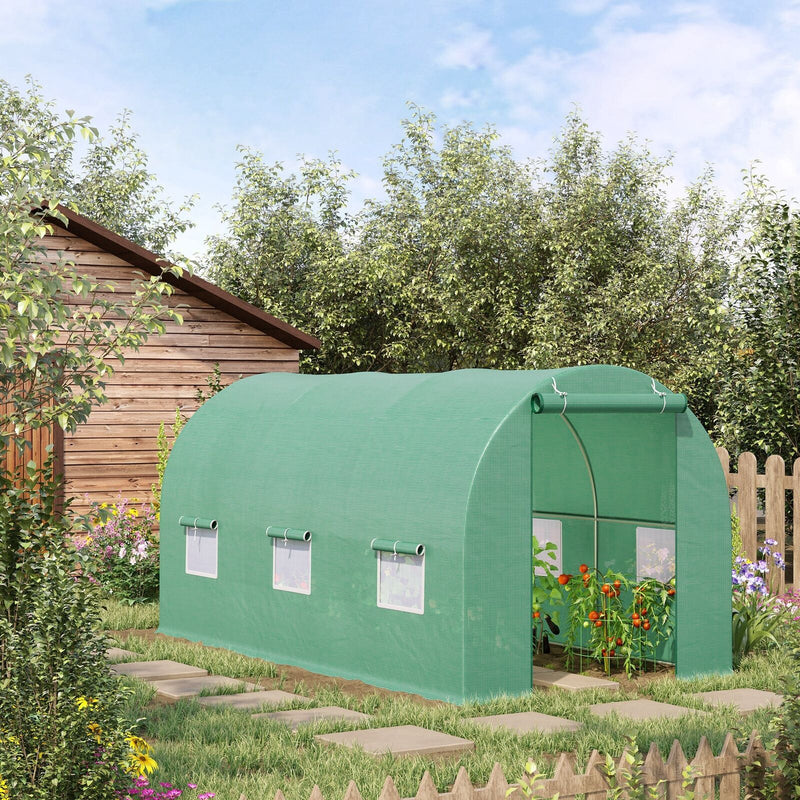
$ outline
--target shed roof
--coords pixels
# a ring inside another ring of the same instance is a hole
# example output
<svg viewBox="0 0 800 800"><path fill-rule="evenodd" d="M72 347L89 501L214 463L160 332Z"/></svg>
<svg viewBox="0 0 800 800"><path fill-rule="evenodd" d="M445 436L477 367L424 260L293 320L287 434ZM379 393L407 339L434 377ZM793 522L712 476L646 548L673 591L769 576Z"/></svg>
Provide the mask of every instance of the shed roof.
<svg viewBox="0 0 800 800"><path fill-rule="evenodd" d="M221 289L208 281L185 272L180 276L165 274L164 281L199 299L262 332L296 349L318 349L320 341L279 319ZM65 227L61 221L53 217L50 222L69 231L151 275L160 275L167 264L165 259L77 213L59 204L58 210L69 222Z"/></svg>

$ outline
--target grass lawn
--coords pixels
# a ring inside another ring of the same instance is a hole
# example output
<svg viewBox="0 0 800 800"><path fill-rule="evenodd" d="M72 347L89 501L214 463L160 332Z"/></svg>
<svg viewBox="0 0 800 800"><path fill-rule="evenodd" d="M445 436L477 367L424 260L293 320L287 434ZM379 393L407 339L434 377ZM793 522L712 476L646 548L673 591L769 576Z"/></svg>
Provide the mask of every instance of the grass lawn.
<svg viewBox="0 0 800 800"><path fill-rule="evenodd" d="M690 759L702 735L707 735L717 753L727 731L734 731L741 745L754 727L765 735L772 712L757 712L745 718L733 710L713 709L706 716L639 723L591 716L587 707L590 703L632 698L633 693L539 691L523 697L502 697L486 703L463 706L417 701L413 697L382 691L353 693L346 690L348 681L306 686L290 679L282 667L227 651L159 636L125 633L117 636L118 644L142 654L143 660L169 658L236 678L250 678L268 688L282 688L309 696L315 705L339 705L374 716L365 727L413 724L472 739L476 750L458 759L438 763L419 758L377 758L340 748L327 748L314 742L314 734L355 728L347 723L318 723L293 733L279 723L253 719L246 712L204 707L190 700L167 706L153 703L153 691L134 681L128 711L132 720L143 718L141 733L154 744L154 755L160 766L153 779L181 786L189 780L222 800L238 800L242 792L250 800L271 800L280 788L289 800L307 800L315 783L328 800L340 800L352 778L365 797L378 797L386 776L391 774L402 797L414 797L423 772L427 769L441 792L454 782L459 766L465 766L474 784L486 783L494 763L499 761L509 781L518 777L529 757L542 767L554 768L554 756L563 751L575 752L581 765L595 747L603 753L620 754L630 735L644 751L655 740L665 758L676 737ZM638 690L640 696L691 707L701 707L690 692L746 686L774 691L792 667L789 657L777 650L747 659L742 670L731 676L682 681L667 677L644 684ZM577 733L521 736L487 730L468 721L470 716L532 710L584 722L584 727ZM126 628L145 628L144 623L157 617L157 607L120 607L110 603L105 620L106 630L119 630L118 623L124 620Z"/></svg>

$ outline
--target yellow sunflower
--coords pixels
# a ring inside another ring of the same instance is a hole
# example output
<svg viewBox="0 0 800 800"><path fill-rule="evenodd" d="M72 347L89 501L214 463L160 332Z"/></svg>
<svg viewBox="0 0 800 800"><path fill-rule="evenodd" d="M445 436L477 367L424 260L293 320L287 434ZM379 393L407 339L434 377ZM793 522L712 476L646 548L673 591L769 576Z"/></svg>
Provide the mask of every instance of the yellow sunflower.
<svg viewBox="0 0 800 800"><path fill-rule="evenodd" d="M141 752L130 753L128 758L130 763L131 771L139 775L144 775L152 772L158 767L157 763L149 754Z"/></svg>
<svg viewBox="0 0 800 800"><path fill-rule="evenodd" d="M124 738L126 743L127 743L131 750L144 753L149 753L151 749L150 745L141 737L134 735L130 735Z"/></svg>

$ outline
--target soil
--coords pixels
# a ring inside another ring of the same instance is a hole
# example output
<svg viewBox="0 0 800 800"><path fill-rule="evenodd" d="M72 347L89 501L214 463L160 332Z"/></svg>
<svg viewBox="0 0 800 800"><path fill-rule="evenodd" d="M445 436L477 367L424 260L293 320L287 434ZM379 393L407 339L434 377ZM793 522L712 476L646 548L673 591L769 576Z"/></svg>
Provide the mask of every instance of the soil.
<svg viewBox="0 0 800 800"><path fill-rule="evenodd" d="M644 666L644 670L638 675L628 678L621 666L615 667L612 663L611 674L606 674L600 663L584 656L582 662L579 655L574 656L571 669L567 669L566 662L566 655L562 647L556 644L550 644L550 654L539 653L534 656L533 663L536 666L577 673L591 677L611 679L617 682L625 692L636 692L643 685L670 675L674 676L674 666L670 664L647 662Z"/></svg>
<svg viewBox="0 0 800 800"><path fill-rule="evenodd" d="M370 685L360 681L322 675L295 666L277 664L278 677L251 679L266 689L281 689L292 693L299 685L300 691L312 694L321 689L338 689L356 699L362 699L368 696L393 697L405 697L421 705L434 706L447 705L443 701L431 700L415 694L393 691ZM577 656L570 671L566 669L566 655L560 645L552 644L550 654L539 653L534 656L533 665L574 672L597 678L610 678L618 683L625 692L635 692L643 685L666 676L674 675L674 665L648 662L645 671L631 678L627 677L621 668L613 669L609 677L597 662L584 658L582 663ZM160 639L191 644L201 644L185 639L158 634L154 629L127 629L116 631L107 631L108 635L120 640L124 644L128 637L134 635L149 641ZM208 648L222 650L224 648Z"/></svg>

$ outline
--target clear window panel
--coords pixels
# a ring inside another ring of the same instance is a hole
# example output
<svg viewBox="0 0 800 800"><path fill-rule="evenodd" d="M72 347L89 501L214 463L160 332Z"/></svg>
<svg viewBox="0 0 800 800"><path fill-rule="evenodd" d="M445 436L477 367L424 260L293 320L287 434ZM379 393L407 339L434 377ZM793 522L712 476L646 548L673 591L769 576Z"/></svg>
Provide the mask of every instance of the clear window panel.
<svg viewBox="0 0 800 800"><path fill-rule="evenodd" d="M201 528L186 527L186 555L185 570L187 574L211 578L217 578L217 566L218 554L217 531Z"/></svg>
<svg viewBox="0 0 800 800"><path fill-rule="evenodd" d="M554 574L561 574L562 570L562 524L560 520L543 518L533 518L533 536L540 547L550 544L555 544L555 550L549 550L539 554L539 559L549 564ZM534 575L545 576L546 570L542 567L535 567Z"/></svg>
<svg viewBox="0 0 800 800"><path fill-rule="evenodd" d="M665 583L675 577L675 530L669 529L642 527L636 527L636 536L637 580L652 578Z"/></svg>
<svg viewBox="0 0 800 800"><path fill-rule="evenodd" d="M273 542L273 588L280 590L306 594L311 594L311 541L303 541L275 538Z"/></svg>
<svg viewBox="0 0 800 800"><path fill-rule="evenodd" d="M419 555L394 554L390 552L378 551L378 606L380 607L420 614L424 614L424 572L425 554Z"/></svg>

